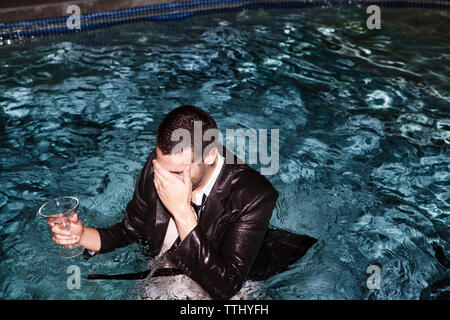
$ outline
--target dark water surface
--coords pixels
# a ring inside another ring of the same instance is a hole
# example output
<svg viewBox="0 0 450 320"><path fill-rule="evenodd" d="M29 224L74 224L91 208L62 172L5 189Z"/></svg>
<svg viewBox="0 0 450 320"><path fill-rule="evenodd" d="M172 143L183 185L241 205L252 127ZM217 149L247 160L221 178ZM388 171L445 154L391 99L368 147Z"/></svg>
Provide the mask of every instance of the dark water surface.
<svg viewBox="0 0 450 320"><path fill-rule="evenodd" d="M147 267L148 260L135 245L86 261L80 257L70 260L61 260L47 225L37 217L37 210L45 200L64 195L80 197L80 215L86 226L107 226L121 219L126 204L131 199L136 177L154 145L157 126L167 111L181 104L194 104L210 112L223 132L227 128L280 129L280 167L277 174L267 177L281 193L271 225L320 238L319 242L288 271L263 282L267 294L274 299L408 299L449 297L450 153L450 12L416 9L382 10L382 30L367 30L364 9L333 8L300 10L260 10L196 17L176 22L131 24L69 36L25 40L0 46L0 299L131 299L136 287L133 281L89 281L84 278L90 273L117 273L139 271ZM83 279L80 290L68 290L66 268L73 264L80 266ZM381 289L369 290L366 285L368 265L381 266Z"/></svg>

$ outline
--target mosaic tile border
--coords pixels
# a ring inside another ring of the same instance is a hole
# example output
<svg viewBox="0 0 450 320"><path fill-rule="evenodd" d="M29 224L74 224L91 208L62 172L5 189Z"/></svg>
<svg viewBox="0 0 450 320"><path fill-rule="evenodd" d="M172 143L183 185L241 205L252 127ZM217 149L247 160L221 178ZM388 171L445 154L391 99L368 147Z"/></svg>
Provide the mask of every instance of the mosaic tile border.
<svg viewBox="0 0 450 320"><path fill-rule="evenodd" d="M366 5L375 4L381 7L395 7L399 8L412 7L450 9L450 0L406 0L402 1L382 0L372 1L368 0L346 1L327 0L323 1L311 0L189 0L169 3L158 3L146 6L84 14L80 14L81 29L70 30L66 24L68 15L59 17L15 22L0 23L0 40L21 38L35 36L65 34L106 27L114 25L132 22L154 20L169 20L182 19L197 14L207 14L228 11L247 9L270 8L299 8L329 5L341 5L345 4L356 5Z"/></svg>

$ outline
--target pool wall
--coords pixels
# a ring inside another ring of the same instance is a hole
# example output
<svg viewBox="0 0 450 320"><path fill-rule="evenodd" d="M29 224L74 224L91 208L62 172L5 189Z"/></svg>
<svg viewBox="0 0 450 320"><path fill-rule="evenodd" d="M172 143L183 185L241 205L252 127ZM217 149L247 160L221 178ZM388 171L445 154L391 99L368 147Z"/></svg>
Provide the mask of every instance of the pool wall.
<svg viewBox="0 0 450 320"><path fill-rule="evenodd" d="M321 6L342 5L346 4L366 6L375 4L381 7L416 7L446 9L450 9L450 0L361 0L353 1L331 0L124 0L120 1L100 0L80 0L76 2L61 0L7 0L0 3L0 40L45 35L72 33L124 23L149 20L167 20L180 19L197 14L205 14L223 11L231 11L247 9L270 8L295 8ZM76 28L68 23L68 18L77 13L67 9L72 5L76 5L80 8L79 24Z"/></svg>

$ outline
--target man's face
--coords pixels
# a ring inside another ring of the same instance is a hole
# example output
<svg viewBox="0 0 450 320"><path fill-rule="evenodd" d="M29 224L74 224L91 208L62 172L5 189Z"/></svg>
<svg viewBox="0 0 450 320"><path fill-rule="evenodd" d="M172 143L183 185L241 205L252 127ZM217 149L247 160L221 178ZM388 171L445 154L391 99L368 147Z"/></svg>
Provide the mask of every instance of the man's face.
<svg viewBox="0 0 450 320"><path fill-rule="evenodd" d="M183 180L183 170L187 167L185 166L190 166L191 179L192 185L192 190L194 190L197 186L201 184L202 180L205 175L207 165L204 163L199 164L193 163L193 153L191 148L185 148L180 152L176 154L171 154L163 155L160 149L156 146L156 159L160 165L181 180Z"/></svg>

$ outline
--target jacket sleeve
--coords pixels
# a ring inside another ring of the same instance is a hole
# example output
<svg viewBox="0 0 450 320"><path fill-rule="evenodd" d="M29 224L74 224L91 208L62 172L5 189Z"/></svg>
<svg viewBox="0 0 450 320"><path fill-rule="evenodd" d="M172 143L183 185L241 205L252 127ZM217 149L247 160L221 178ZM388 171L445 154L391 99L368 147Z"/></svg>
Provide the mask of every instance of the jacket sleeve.
<svg viewBox="0 0 450 320"><path fill-rule="evenodd" d="M170 255L170 260L185 272L188 276L199 284L214 299L229 299L239 291L246 279L251 267L255 260L263 242L278 195L278 191L274 190L272 192L261 195L240 212L237 220L230 224L221 242L219 251L213 248L199 225L193 229Z"/></svg>
<svg viewBox="0 0 450 320"><path fill-rule="evenodd" d="M94 253L93 251L85 252L84 256L88 258L100 253L104 253L112 251L117 248L121 248L135 242L143 241L142 236L144 233L145 220L148 215L150 208L150 199L144 195L146 195L146 184L153 181L153 173L151 160L153 153L152 154L144 167L138 175L132 200L128 204L125 211L124 218L119 222L107 228L97 228L100 236L101 244L100 250Z"/></svg>

